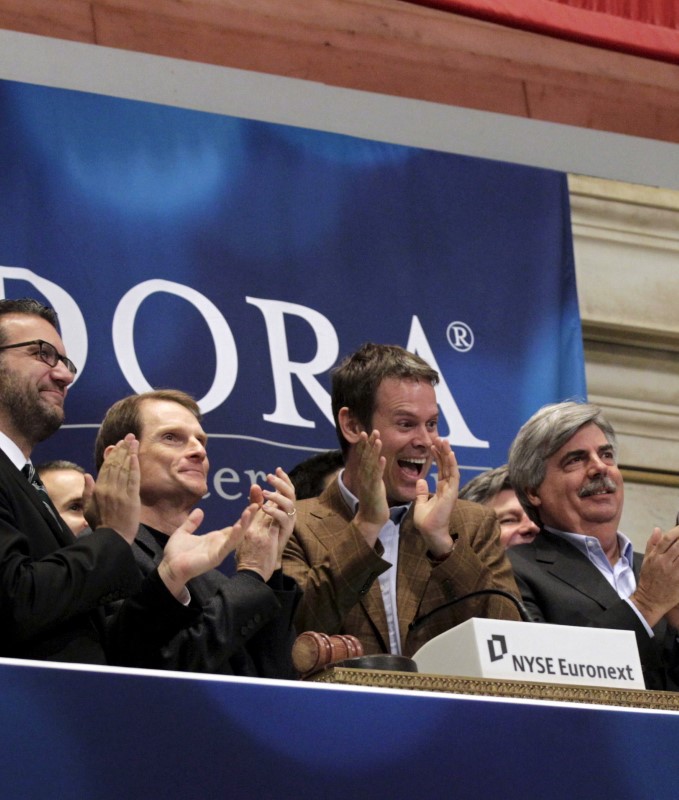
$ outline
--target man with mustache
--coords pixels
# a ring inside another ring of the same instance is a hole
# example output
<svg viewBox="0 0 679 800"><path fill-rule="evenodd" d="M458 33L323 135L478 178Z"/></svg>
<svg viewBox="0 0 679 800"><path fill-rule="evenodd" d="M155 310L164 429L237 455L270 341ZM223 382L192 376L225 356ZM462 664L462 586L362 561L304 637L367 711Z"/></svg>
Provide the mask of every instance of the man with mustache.
<svg viewBox="0 0 679 800"><path fill-rule="evenodd" d="M635 631L647 688L676 690L679 686L679 650L675 635L679 622L679 526L666 533L655 527L642 556L634 552L630 541L618 528L623 509L624 483L616 461L617 443L613 428L596 405L568 401L543 407L522 426L509 451L509 478L525 511L542 529L533 542L508 551L526 608L537 622L629 630Z"/></svg>
<svg viewBox="0 0 679 800"><path fill-rule="evenodd" d="M460 472L449 442L438 435L438 406L434 387L439 375L422 358L397 346L367 343L332 371L332 410L346 465L320 497L298 502L296 527L284 552L283 569L297 580L304 592L296 618L297 630L357 636L367 654L387 653L410 656L429 639L473 616L519 619L515 605L500 594L487 594L446 607L447 602L479 590L501 590L519 596L500 538L497 518L492 510L457 498ZM436 491L430 494L426 477L434 461L437 468ZM416 627L410 625L432 610L436 613Z"/></svg>

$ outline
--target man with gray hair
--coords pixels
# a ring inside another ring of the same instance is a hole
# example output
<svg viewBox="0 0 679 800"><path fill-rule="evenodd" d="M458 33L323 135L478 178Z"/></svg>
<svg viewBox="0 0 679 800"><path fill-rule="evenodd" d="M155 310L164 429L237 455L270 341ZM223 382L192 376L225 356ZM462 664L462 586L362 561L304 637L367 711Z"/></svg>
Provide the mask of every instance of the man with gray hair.
<svg viewBox="0 0 679 800"><path fill-rule="evenodd" d="M636 635L647 688L676 690L679 686L679 648L675 639L679 621L679 526L666 533L655 527L648 541L644 556L633 552L631 541L617 529L623 510L624 485L617 463L617 443L614 430L596 405L568 401L543 407L523 425L510 448L509 477L525 510L542 529L533 543L507 551L525 604L535 622L633 630Z"/></svg>

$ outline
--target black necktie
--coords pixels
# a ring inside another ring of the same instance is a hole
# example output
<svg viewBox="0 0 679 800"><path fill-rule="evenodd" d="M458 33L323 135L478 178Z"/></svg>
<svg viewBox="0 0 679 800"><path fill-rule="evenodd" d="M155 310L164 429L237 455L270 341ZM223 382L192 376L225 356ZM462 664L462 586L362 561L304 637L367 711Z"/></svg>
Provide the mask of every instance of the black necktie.
<svg viewBox="0 0 679 800"><path fill-rule="evenodd" d="M35 468L31 462L27 462L21 470L22 473L39 494L41 500L53 518L58 522L55 512L49 500L49 497L44 485L36 473Z"/></svg>

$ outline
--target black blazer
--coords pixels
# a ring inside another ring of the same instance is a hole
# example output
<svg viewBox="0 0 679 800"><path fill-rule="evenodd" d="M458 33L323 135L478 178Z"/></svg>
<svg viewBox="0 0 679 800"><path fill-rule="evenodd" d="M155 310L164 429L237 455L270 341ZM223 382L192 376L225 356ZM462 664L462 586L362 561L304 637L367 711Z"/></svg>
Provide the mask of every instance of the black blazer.
<svg viewBox="0 0 679 800"><path fill-rule="evenodd" d="M635 611L620 597L586 556L566 540L543 529L532 543L509 548L508 553L522 598L531 617L537 622L628 630L635 632L647 688L676 690L679 686L679 649L676 643L676 632L661 621L654 629L654 636L650 637ZM634 553L634 571L637 579L643 558L640 554Z"/></svg>
<svg viewBox="0 0 679 800"><path fill-rule="evenodd" d="M114 530L102 529L77 540L55 511L56 520L50 513L37 492L4 453L0 450L0 656L89 663L107 663L106 644L100 605L136 592L141 582L128 544Z"/></svg>
<svg viewBox="0 0 679 800"><path fill-rule="evenodd" d="M260 677L293 679L297 676L292 666L291 652L295 636L292 620L301 593L294 580L279 573L267 584L253 576L240 571L230 578L216 569L189 581L188 587L191 597L190 606L182 607L183 623L180 630L170 632L162 642L158 636L153 643L138 642L131 647L128 635L126 653L119 648L121 663L128 666ZM141 575L148 576L154 572L163 555L164 537L154 535L141 525L132 549Z"/></svg>

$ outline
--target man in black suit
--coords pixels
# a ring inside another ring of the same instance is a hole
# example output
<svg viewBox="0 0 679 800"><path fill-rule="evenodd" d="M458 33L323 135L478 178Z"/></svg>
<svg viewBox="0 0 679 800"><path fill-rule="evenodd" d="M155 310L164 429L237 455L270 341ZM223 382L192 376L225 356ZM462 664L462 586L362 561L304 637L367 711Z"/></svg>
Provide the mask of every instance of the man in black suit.
<svg viewBox="0 0 679 800"><path fill-rule="evenodd" d="M236 574L230 577L214 569L189 582L184 627L159 647L130 655L132 666L276 678L296 678L291 657L294 640L293 615L301 593L293 579L283 575L281 568L282 551L293 529L295 512L295 492L289 477L280 468L267 477L273 488L264 495L260 486L252 487L251 496L259 508L236 550ZM175 538L175 530L184 523L192 509L207 492L207 436L202 427L199 407L188 394L175 390L159 390L126 397L111 406L100 427L95 447L96 465L103 469L123 431L132 431L139 441L141 523L132 550L143 576L152 573Z"/></svg>
<svg viewBox="0 0 679 800"><path fill-rule="evenodd" d="M138 441L129 434L116 443L96 483L87 475L87 495L92 496L99 520L93 533L77 540L58 515L39 481L32 481L30 456L35 445L59 429L64 417L64 398L77 370L65 354L55 311L32 299L10 300L0 300L0 632L0 656L101 664L116 660L118 647L133 650L167 638L183 623L181 599L187 581L217 564L235 547L250 521L250 510L236 526L199 537L190 536L202 518L200 511L188 519L157 570L142 582L130 548L138 527L139 495ZM106 630L102 605L127 597Z"/></svg>
<svg viewBox="0 0 679 800"><path fill-rule="evenodd" d="M634 630L648 689L679 689L679 649L676 638L679 625L679 526L666 533L655 527L642 556L634 553L631 542L618 529L623 506L624 482L616 461L617 445L615 432L598 407L587 403L565 402L543 407L524 424L510 448L509 476L524 509L542 529L533 542L507 551L525 604L535 621L560 624Z"/></svg>

